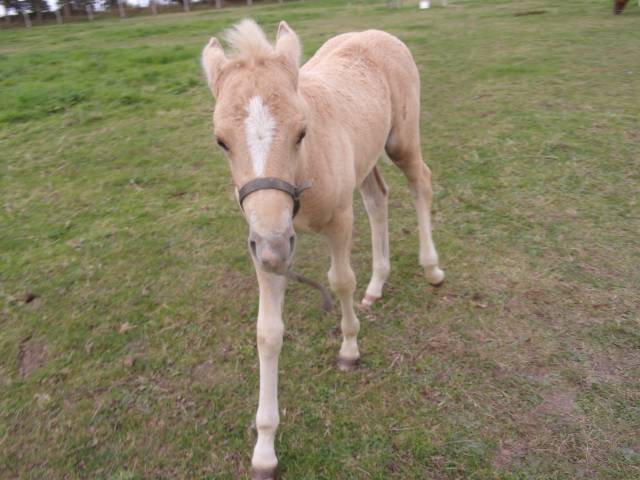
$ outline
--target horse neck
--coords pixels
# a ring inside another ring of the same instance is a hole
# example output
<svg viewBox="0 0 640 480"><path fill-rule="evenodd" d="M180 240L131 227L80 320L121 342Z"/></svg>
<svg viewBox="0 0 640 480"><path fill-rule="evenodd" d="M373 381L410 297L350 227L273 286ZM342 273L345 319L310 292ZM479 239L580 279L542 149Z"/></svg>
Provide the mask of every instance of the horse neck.
<svg viewBox="0 0 640 480"><path fill-rule="evenodd" d="M328 90L328 86L323 83L322 80L314 76L306 75L301 74L299 78L299 93L302 99L307 115L307 142L302 149L300 169L299 167L296 181L301 181L312 180L322 174L322 161L323 153L329 146L323 144L326 140L326 134L322 136L319 132L326 132L327 126L322 124L322 119L327 116L323 109L323 105L329 105L330 92Z"/></svg>
<svg viewBox="0 0 640 480"><path fill-rule="evenodd" d="M307 143L303 145L300 157L300 162L296 176L296 183L299 185L311 179L315 178L317 163L312 161L313 152L315 151L313 135L307 135ZM299 91L303 101L304 107L307 111L307 116L308 122L306 126L307 132L314 132L316 125L313 124L313 110L314 106L312 102L302 89Z"/></svg>

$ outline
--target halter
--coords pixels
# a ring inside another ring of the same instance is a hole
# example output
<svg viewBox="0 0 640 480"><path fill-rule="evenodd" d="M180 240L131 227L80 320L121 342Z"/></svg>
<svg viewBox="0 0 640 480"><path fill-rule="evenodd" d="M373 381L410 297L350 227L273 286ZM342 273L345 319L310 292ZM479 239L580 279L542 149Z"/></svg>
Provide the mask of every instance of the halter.
<svg viewBox="0 0 640 480"><path fill-rule="evenodd" d="M243 209L243 202L246 197L252 193L259 190L272 189L279 190L288 194L293 198L293 217L295 217L300 208L300 197L305 190L311 187L311 181L305 181L301 186L296 186L284 180L273 177L258 177L244 184L239 190L239 201L241 209Z"/></svg>
<svg viewBox="0 0 640 480"><path fill-rule="evenodd" d="M246 197L252 193L259 190L273 189L282 191L290 195L293 200L293 212L292 216L295 217L300 208L300 198L303 192L311 187L311 181L305 181L301 186L296 186L288 182L278 178L272 177L258 177L244 184L238 191L239 203L243 211L243 202ZM331 296L325 287L317 282L292 271L288 269L284 275L289 279L314 287L320 291L323 301L322 308L329 313L332 309Z"/></svg>

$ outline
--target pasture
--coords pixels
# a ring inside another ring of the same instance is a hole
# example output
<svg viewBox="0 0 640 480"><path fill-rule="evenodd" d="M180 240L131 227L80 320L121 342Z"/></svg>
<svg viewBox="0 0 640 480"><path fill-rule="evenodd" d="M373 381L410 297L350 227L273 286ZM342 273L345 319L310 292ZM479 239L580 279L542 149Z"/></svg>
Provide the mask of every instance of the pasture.
<svg viewBox="0 0 640 480"><path fill-rule="evenodd" d="M434 237L447 280L441 288L428 286L417 260L418 242L415 215L403 175L386 160L380 163L390 190L390 235L392 270L383 298L370 312L360 312L362 364L356 372L342 373L334 365L340 343L339 314L322 312L317 292L295 283L289 286L285 308L285 339L280 361L280 424L276 445L283 479L640 479L640 159L640 9L632 3L621 17L612 16L610 3L592 0L456 1L421 12L411 0L392 10L384 2L316 0L300 2L32 28L0 31L0 478L246 478L250 464L258 389L255 325L258 291L246 244L246 225L235 202L228 168L211 135L212 101L200 69L199 54L209 37L250 13L273 38L278 21L284 18L302 38L305 59L335 33L372 28L385 29L407 42L421 71L423 152L434 178ZM369 225L358 198L353 261L359 301L371 274ZM320 237L299 236L297 271L326 284L328 252Z"/></svg>

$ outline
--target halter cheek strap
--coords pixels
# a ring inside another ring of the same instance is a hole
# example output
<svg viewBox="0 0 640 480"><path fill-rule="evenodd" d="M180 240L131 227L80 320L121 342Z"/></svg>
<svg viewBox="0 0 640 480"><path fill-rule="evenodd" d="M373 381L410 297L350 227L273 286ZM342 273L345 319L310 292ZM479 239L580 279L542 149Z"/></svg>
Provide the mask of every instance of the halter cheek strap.
<svg viewBox="0 0 640 480"><path fill-rule="evenodd" d="M243 202L246 197L252 193L259 190L272 189L283 191L291 196L293 200L293 217L295 217L300 208L300 198L305 189L311 188L311 184L308 180L298 187L288 182L278 178L272 177L258 177L248 182L241 187L238 193L240 206L243 210Z"/></svg>

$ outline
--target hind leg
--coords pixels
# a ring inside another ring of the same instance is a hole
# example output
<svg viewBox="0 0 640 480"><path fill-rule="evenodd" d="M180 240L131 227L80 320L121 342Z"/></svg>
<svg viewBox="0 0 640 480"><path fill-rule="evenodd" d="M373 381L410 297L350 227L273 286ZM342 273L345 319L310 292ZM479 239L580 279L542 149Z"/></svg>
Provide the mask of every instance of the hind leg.
<svg viewBox="0 0 640 480"><path fill-rule="evenodd" d="M418 220L420 245L419 256L420 265L424 268L426 279L433 285L439 285L444 281L445 275L438 265L438 257L432 237L431 211L432 201L432 195L431 172L422 158L418 134L409 135L413 140L407 139L393 133L389 137L386 148L388 155L403 172L407 178Z"/></svg>
<svg viewBox="0 0 640 480"><path fill-rule="evenodd" d="M389 245L388 234L388 189L378 170L376 166L364 180L360 190L369 219L372 239L372 275L362 302L362 306L370 306L382 296L382 290L390 271Z"/></svg>

